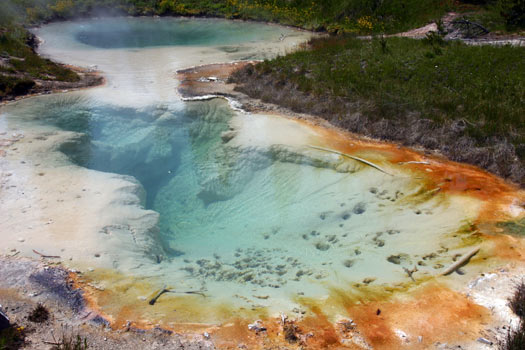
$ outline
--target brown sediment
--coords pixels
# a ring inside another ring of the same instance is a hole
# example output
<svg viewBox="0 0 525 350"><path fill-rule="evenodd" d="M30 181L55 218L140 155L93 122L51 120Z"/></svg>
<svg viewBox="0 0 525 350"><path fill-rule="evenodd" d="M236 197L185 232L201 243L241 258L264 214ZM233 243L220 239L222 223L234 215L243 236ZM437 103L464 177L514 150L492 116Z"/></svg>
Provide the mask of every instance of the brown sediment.
<svg viewBox="0 0 525 350"><path fill-rule="evenodd" d="M99 313L110 322L113 328L118 329L123 327L131 320L136 327L148 329L159 325L165 328L171 324L177 324L177 331L203 331L225 322L233 322L239 318L254 319L267 317L265 310L254 310L248 309L236 310L232 305L214 302L206 296L181 294L169 292L162 295L153 306L148 303L152 295L156 295L161 288L159 284L163 283L157 278L145 279L106 269L99 269L83 274L71 273L70 277L75 284L75 288L81 288L84 292L84 297L88 305ZM187 291L182 287L173 286L168 288L174 291ZM110 289L98 284L111 285Z"/></svg>
<svg viewBox="0 0 525 350"><path fill-rule="evenodd" d="M190 97L204 95L214 95L212 94L229 95L234 94L233 85L227 83L228 78L235 70L240 69L250 64L256 63L253 61L242 61L244 62L223 63L203 65L177 71L176 79L181 82L178 88L179 93L186 97Z"/></svg>
<svg viewBox="0 0 525 350"><path fill-rule="evenodd" d="M340 320L353 323L352 329L340 330L335 320L331 320L323 313L323 309L330 305L330 301L316 301L310 300L305 302L314 314L299 323L305 332L312 332L317 335L312 337L308 344L317 349L326 349L335 348L342 343L347 344L356 335L361 336L367 344L375 349L384 349L393 350L402 348L425 349L436 342L458 342L474 339L490 320L490 312L485 308L476 304L466 296L461 293L452 290L445 285L437 282L430 282L400 295L396 294L382 296L372 292L373 296L368 300L357 300L354 295L338 291L332 297L340 305L341 313L348 313L348 318Z"/></svg>

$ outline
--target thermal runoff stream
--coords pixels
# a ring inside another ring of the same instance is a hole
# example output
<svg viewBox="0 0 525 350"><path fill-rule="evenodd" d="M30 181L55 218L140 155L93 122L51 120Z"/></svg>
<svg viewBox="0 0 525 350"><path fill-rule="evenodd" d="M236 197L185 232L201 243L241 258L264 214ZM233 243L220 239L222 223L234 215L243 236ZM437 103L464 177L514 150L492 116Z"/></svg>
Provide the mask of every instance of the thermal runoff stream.
<svg viewBox="0 0 525 350"><path fill-rule="evenodd" d="M339 131L324 128L311 122L262 113L251 114L232 109L225 99L184 102L178 94L175 73L178 69L210 63L271 58L296 48L312 34L278 26L221 20L197 19L111 18L49 24L34 31L42 40L40 53L57 61L100 70L107 80L103 87L30 98L1 107L0 129L4 137L15 140L8 155L1 159L3 188L1 228L6 252L15 250L34 258L33 250L61 257L61 263L74 271L91 304L117 328L129 320L143 326L198 330L218 327L234 319L264 319L284 312L297 317L323 315L331 322L353 317L351 305L387 299L396 294L442 282L459 290L481 272L512 258L502 238L523 224L523 192L474 167L452 163L387 144L358 139ZM446 277L440 275L459 258L478 247L482 248L468 265ZM164 288L171 290L150 305L151 297ZM374 342L365 336L353 344Z"/></svg>

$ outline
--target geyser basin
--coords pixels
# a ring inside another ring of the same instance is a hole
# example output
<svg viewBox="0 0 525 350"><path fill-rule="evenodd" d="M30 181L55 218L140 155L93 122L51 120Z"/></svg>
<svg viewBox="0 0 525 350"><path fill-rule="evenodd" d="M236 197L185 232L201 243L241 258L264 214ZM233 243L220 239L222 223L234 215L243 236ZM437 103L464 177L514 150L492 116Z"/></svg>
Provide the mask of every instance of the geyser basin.
<svg viewBox="0 0 525 350"><path fill-rule="evenodd" d="M1 227L11 248L33 256L32 249L61 257L64 265L82 272L75 278L92 304L118 328L129 320L142 327L159 325L180 330L212 330L220 334L230 323L241 327L222 337L238 337L254 317L266 318L282 312L306 318L303 327L327 327L342 317L361 319L365 328L368 302L385 302L398 292L408 292L420 285L419 298L435 308L463 307L470 326L448 317L442 327L458 327L466 336L486 319L484 310L439 283L446 281L455 286L465 285L476 273L505 259L517 259L500 236L487 236L502 230L493 223L523 217L523 192L475 168L444 162L390 145L357 140L346 134L278 116L236 113L223 100L183 103L174 93L173 70L192 63L243 58L238 54L259 58L266 45L278 52L290 37L303 38L289 29L246 23L236 40L253 42L226 49L223 45L234 45L235 40L211 33L195 42L165 41L152 34L158 24L165 33L196 30L195 22L182 20L122 19L55 24L38 31L45 41L44 52L52 56L60 54L72 63L97 65L109 79L103 88L24 100L2 108L1 128L10 147L0 163L5 176L2 206L10 213ZM438 277L455 259L479 245L483 250L463 269L464 275ZM118 25L132 33L141 32L138 43L127 36L120 42L103 38ZM213 33L244 24L213 20L198 22ZM367 338L359 340L379 347L389 343L363 331ZM163 294L153 306L148 302L165 286L178 293ZM388 310L400 309L398 304L380 306ZM430 330L424 342L435 341ZM406 300L405 307L418 308Z"/></svg>
<svg viewBox="0 0 525 350"><path fill-rule="evenodd" d="M60 149L77 164L95 170L134 176L144 188L146 196L145 207L159 213L159 236L149 233L159 246L154 255L145 253L135 273L154 270L165 275L163 279L167 284L180 285L182 280L186 289L203 290L217 298L235 300L236 296L272 296L247 305L283 308L282 302L299 293L320 298L328 287L341 287L354 283L390 285L411 280L403 269L418 266L418 275L422 278L437 274L452 256L479 240L470 227L478 212L478 203L470 199L427 194L423 184L403 174L389 175L355 161L308 147L322 142L322 138L311 129L288 120L265 116L235 116L224 101L216 101L158 106L138 110L97 105L90 101L64 95L27 101L14 106L12 118L79 133L77 138L62 145ZM98 251L102 257L127 253ZM114 226L100 227L106 235ZM115 257L111 265L120 267L119 258ZM244 305L246 300L237 300Z"/></svg>

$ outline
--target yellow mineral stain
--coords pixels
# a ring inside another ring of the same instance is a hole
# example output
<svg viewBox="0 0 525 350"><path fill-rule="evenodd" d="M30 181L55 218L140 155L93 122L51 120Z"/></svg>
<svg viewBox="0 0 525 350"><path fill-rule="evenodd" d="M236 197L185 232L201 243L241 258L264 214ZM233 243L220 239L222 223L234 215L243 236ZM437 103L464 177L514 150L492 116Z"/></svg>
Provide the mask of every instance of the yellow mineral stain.
<svg viewBox="0 0 525 350"><path fill-rule="evenodd" d="M231 304L214 302L212 296L168 292L161 295L152 306L148 302L160 292L158 279L146 279L120 273L114 270L106 269L99 269L83 274L71 273L70 277L74 282L76 288L80 288L85 292L84 296L90 308L95 310L108 320L114 329L123 328L130 320L135 327L148 329L157 326L182 332L187 331L206 330L225 323L236 322L241 318L249 319L266 318L268 314L263 310L240 310ZM179 289L171 285L170 290L182 292L186 289ZM104 281L105 288L96 288L100 281Z"/></svg>

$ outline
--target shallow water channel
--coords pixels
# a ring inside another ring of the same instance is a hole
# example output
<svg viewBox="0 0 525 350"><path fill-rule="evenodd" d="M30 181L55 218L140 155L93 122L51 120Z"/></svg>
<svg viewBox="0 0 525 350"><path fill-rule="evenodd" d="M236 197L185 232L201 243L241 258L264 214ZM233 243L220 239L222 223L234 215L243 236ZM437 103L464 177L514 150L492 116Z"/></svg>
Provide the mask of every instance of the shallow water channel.
<svg viewBox="0 0 525 350"><path fill-rule="evenodd" d="M205 63L270 58L290 50L308 38L309 34L282 27L245 22L192 19L119 18L50 24L34 31L43 41L40 53L59 61L100 69L108 81L104 87L27 99L1 108L3 131L25 134L17 150L25 155L24 164L39 165L37 170L26 170L25 181L36 184L25 204L40 212L29 221L13 218L4 225L17 236L30 237L45 253L62 255L67 265L88 272L104 271L108 275L93 276L99 291L112 289L110 272L143 280L149 278L152 286L205 292L207 304L228 305L232 309L264 310L269 313L301 307L299 297L322 300L335 289L350 289L358 285L392 288L413 283L406 271L417 267L417 279L432 278L450 264L454 255L463 253L480 240L471 226L479 213L481 202L471 197L428 192L421 174L399 170L387 161L391 154L379 148L359 154L387 168L388 174L354 160L309 146L327 147L329 136L314 126L271 115L252 115L232 110L225 100L183 102L176 92L175 70ZM205 316L192 311L175 318L181 322L217 321L221 318L209 309ZM143 304L148 296L140 292L131 300ZM52 221L37 234L33 231L48 219ZM20 250L30 255L30 247L17 243Z"/></svg>

